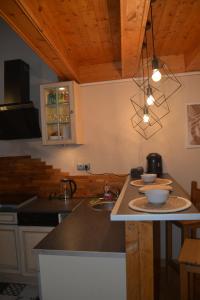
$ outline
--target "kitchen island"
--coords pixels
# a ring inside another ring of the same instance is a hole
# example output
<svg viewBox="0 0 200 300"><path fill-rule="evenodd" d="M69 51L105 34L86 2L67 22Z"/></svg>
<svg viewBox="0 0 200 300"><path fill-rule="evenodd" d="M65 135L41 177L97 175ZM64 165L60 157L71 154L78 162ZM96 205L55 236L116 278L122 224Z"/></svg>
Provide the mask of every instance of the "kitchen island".
<svg viewBox="0 0 200 300"><path fill-rule="evenodd" d="M156 286L158 280L157 267L159 259L159 236L158 221L181 220L200 220L200 213L192 204L190 208L178 212L168 213L149 213L136 211L129 208L129 201L143 196L138 192L138 188L130 184L131 179L128 177L119 197L111 214L111 220L116 221L125 221L126 267L127 293L127 300L154 300L158 298ZM172 183L173 190L171 194L173 196L180 196L188 199L189 195L179 186L173 178Z"/></svg>
<svg viewBox="0 0 200 300"><path fill-rule="evenodd" d="M68 216L36 246L34 251L38 254L40 270L39 274L41 290L41 299L46 300L56 299L63 300L67 297L71 300L88 299L100 300L104 299L126 300L126 270L124 228L124 222L110 222L110 213L107 211L98 211L93 209L90 204L91 198L83 200L79 207Z"/></svg>

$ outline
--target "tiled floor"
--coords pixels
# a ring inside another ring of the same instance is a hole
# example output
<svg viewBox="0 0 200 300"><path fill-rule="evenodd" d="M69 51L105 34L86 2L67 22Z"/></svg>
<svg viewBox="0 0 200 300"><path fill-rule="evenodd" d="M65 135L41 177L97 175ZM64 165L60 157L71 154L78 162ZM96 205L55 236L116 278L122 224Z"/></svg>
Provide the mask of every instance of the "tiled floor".
<svg viewBox="0 0 200 300"><path fill-rule="evenodd" d="M179 285L179 274L174 270L170 268L168 271L168 277L165 268L162 268L161 271L160 275L159 296L159 300L180 300ZM12 289L12 287L10 291L10 288L6 289L5 288L6 283L2 282L2 284L0 281L0 300L39 300L38 295L38 289L36 285L31 284L27 285L28 284L19 284ZM195 285L195 292L194 299L191 300L200 300L200 276L196 276ZM12 293L16 295L10 295L10 293ZM16 294L17 292L18 294L17 296Z"/></svg>
<svg viewBox="0 0 200 300"><path fill-rule="evenodd" d="M38 300L38 290L37 286L33 285L29 285L16 283L0 283L0 300Z"/></svg>

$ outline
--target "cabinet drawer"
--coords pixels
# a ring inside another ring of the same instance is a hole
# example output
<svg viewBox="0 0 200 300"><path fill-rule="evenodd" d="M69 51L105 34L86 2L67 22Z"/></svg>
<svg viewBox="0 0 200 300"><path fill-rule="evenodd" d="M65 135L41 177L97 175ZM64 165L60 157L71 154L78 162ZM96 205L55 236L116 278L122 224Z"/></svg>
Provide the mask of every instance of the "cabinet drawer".
<svg viewBox="0 0 200 300"><path fill-rule="evenodd" d="M17 213L2 212L1 214L0 212L0 224L17 224Z"/></svg>

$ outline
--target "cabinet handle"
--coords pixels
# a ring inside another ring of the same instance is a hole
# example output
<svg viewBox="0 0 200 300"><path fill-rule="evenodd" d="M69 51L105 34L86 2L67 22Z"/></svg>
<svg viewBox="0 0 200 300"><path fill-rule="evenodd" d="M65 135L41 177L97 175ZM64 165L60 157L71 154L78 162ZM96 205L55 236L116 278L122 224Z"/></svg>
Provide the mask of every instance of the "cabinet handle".
<svg viewBox="0 0 200 300"><path fill-rule="evenodd" d="M70 114L73 114L75 112L72 110L70 110Z"/></svg>

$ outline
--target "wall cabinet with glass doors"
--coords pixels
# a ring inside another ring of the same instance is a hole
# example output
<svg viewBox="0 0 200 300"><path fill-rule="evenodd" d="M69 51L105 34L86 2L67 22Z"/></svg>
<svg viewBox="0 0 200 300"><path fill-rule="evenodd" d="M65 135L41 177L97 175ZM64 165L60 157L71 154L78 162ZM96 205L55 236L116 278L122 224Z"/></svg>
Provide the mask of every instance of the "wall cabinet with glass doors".
<svg viewBox="0 0 200 300"><path fill-rule="evenodd" d="M41 104L41 113L42 135L43 145L67 144L83 144L82 132L81 115L80 108L79 87L77 83L73 81L69 81L67 82L62 82L46 84L40 86L40 90L41 96L40 100Z"/></svg>

